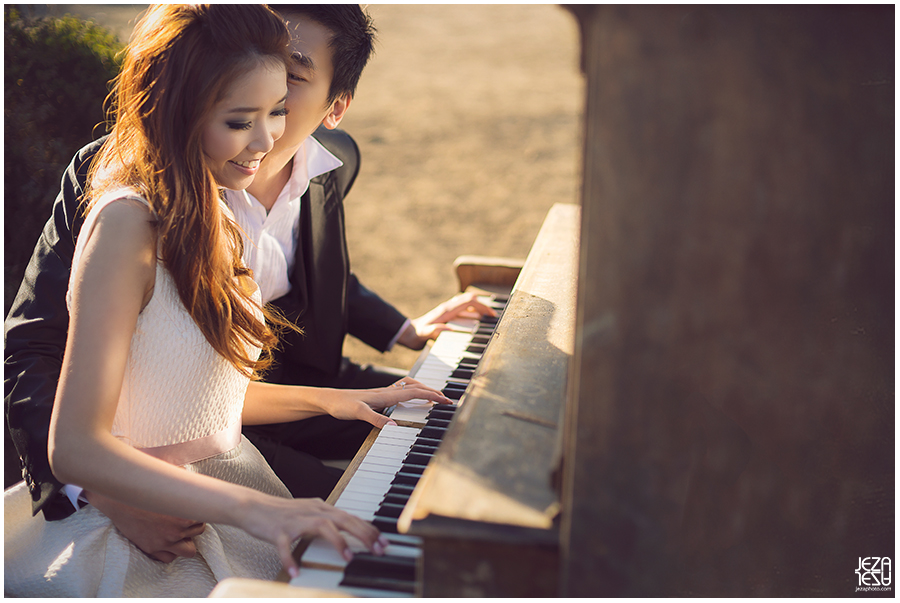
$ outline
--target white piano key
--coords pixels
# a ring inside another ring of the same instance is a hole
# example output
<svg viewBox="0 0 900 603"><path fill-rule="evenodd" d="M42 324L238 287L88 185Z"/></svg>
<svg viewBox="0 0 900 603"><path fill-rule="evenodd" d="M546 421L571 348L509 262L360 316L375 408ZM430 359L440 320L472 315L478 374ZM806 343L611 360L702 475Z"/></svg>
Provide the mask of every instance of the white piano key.
<svg viewBox="0 0 900 603"><path fill-rule="evenodd" d="M354 490L344 490L341 494L338 502L345 500L352 500L363 503L368 503L376 506L380 504L384 497L382 493L378 492Z"/></svg>
<svg viewBox="0 0 900 603"><path fill-rule="evenodd" d="M367 456L372 456L387 459L404 457L409 451L412 445L404 445L400 446L390 445L382 445L380 446L373 446L372 449L368 451Z"/></svg>
<svg viewBox="0 0 900 603"><path fill-rule="evenodd" d="M457 332L470 333L477 328L478 320L471 318L457 318L446 323L445 323L452 331Z"/></svg>
<svg viewBox="0 0 900 603"><path fill-rule="evenodd" d="M371 457L367 456L359 466L362 469L371 467L373 471L381 467L385 467L389 468L398 466L402 460L402 456L375 456Z"/></svg>
<svg viewBox="0 0 900 603"><path fill-rule="evenodd" d="M356 514L359 512L370 514L374 517L375 512L378 510L378 502L373 503L368 501L360 501L342 498L335 503L335 508L340 509L349 513Z"/></svg>
<svg viewBox="0 0 900 603"><path fill-rule="evenodd" d="M376 440L379 440L383 438L390 440L400 440L413 441L418 435L418 429L413 427L386 425L377 436Z"/></svg>
<svg viewBox="0 0 900 603"><path fill-rule="evenodd" d="M355 516L364 521L372 522L374 518L374 511L365 509L343 509L349 514Z"/></svg>
<svg viewBox="0 0 900 603"><path fill-rule="evenodd" d="M359 467L357 471L362 471L368 476L375 476L379 474L385 474L394 475L398 470L401 463L397 462L386 464L377 463L378 459L364 461Z"/></svg>
<svg viewBox="0 0 900 603"><path fill-rule="evenodd" d="M315 589L325 591L338 591L359 597L382 598L412 598L412 594L376 589L369 589L339 586L343 578L343 572L338 570L334 571L312 568L301 568L300 574L289 582L290 586Z"/></svg>
<svg viewBox="0 0 900 603"><path fill-rule="evenodd" d="M369 474L365 475L356 473L347 484L346 489L370 489L375 490L379 488L389 488L391 482L393 477L386 474Z"/></svg>
<svg viewBox="0 0 900 603"><path fill-rule="evenodd" d="M424 424L427 416L433 405L430 404L426 406L396 406L389 416L396 421L404 421L414 423Z"/></svg>
<svg viewBox="0 0 900 603"><path fill-rule="evenodd" d="M339 585L343 577L342 571L335 570L333 571L314 568L305 568L301 567L300 573L297 577L290 580L289 585L295 587L316 589L326 591L334 591L339 590Z"/></svg>

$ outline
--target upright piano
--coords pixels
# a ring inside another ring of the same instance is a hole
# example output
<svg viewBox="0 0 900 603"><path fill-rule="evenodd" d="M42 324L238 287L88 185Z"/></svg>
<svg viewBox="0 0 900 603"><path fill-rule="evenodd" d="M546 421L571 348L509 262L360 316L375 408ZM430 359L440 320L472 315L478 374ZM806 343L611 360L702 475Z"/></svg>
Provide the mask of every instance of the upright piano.
<svg viewBox="0 0 900 603"><path fill-rule="evenodd" d="M461 287L478 292L497 312L497 318L460 319L423 352L409 375L442 391L458 402L454 407L418 402L399 405L390 412L397 425L374 430L329 498L330 503L376 524L392 543L383 557L374 556L352 542L356 557L348 565L326 541L300 542L295 552L301 574L291 581L283 571L278 585L248 587L245 581L226 581L216 589L219 596L249 592L258 595L285 587L297 594L397 597L506 596L553 596L557 593L560 495L558 483L563 412L570 358L573 352L580 216L580 207L570 204L553 205L521 269L499 265L479 270L460 265ZM509 273L514 268L518 274L510 289Z"/></svg>

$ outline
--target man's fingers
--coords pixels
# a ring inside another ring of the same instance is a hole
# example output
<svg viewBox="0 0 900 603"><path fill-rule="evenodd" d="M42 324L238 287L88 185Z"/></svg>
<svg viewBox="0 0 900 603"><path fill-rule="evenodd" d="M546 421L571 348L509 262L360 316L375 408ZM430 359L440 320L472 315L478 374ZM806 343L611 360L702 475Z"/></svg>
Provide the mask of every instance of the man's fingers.
<svg viewBox="0 0 900 603"><path fill-rule="evenodd" d="M180 557L193 558L197 553L196 545L191 538L186 538L174 544L167 548L166 551Z"/></svg>
<svg viewBox="0 0 900 603"><path fill-rule="evenodd" d="M195 536L199 536L201 534L205 531L206 524L204 523L195 522L184 530L183 535L186 538L191 538Z"/></svg>
<svg viewBox="0 0 900 603"><path fill-rule="evenodd" d="M151 558L156 560L167 564L172 562L178 556L174 554L166 551L157 551L159 552L147 555Z"/></svg>
<svg viewBox="0 0 900 603"><path fill-rule="evenodd" d="M446 307L448 313L453 312L457 313L462 312L472 312L492 316L496 315L495 310L478 299L478 295L469 293L471 294L462 294L452 298Z"/></svg>

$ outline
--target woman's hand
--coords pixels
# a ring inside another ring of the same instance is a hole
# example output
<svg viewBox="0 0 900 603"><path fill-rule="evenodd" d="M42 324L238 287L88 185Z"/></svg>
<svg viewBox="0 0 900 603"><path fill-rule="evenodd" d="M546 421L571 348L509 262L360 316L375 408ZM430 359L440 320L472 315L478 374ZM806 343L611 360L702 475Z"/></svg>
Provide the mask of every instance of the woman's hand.
<svg viewBox="0 0 900 603"><path fill-rule="evenodd" d="M383 555L388 542L373 525L317 499L285 499L261 494L259 499L251 501L246 511L241 513L240 527L252 535L275 545L285 569L291 577L297 577L298 567L292 555L292 544L301 537L322 537L334 546L346 561L351 561L353 554L342 532L349 534L360 541L376 555Z"/></svg>
<svg viewBox="0 0 900 603"><path fill-rule="evenodd" d="M414 400L423 400L441 404L453 404L453 402L439 391L406 376L389 387L364 390L318 389L318 403L324 412L335 418L343 420L363 420L378 428L397 424L388 417L377 412L399 403Z"/></svg>

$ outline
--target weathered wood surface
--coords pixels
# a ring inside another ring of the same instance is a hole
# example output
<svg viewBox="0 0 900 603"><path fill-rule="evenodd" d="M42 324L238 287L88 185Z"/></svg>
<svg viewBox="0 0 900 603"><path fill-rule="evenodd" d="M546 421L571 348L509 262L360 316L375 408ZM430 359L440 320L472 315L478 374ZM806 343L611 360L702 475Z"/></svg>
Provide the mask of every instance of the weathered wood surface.
<svg viewBox="0 0 900 603"><path fill-rule="evenodd" d="M854 596L859 556L894 556L894 6L628 6L571 7L581 26L587 91L581 276L573 396L568 414L562 553L562 595Z"/></svg>

